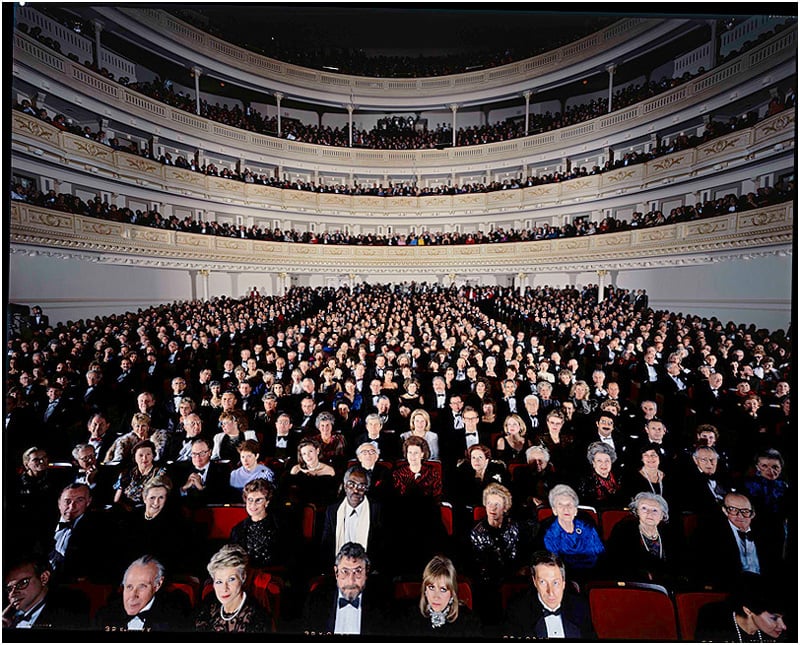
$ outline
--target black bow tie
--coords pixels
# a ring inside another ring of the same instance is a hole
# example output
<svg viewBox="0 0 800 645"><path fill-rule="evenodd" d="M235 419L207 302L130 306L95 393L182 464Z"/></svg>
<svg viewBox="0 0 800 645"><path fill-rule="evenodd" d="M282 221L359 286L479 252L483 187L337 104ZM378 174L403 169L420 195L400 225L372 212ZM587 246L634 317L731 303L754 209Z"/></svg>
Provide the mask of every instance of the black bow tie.
<svg viewBox="0 0 800 645"><path fill-rule="evenodd" d="M338 607L341 608L347 605L352 605L356 609L358 609L360 604L360 599L359 597L349 600L341 596L338 600Z"/></svg>
<svg viewBox="0 0 800 645"><path fill-rule="evenodd" d="M205 471L205 469L201 468L196 468L195 467L194 472L198 474L203 475Z"/></svg>
<svg viewBox="0 0 800 645"><path fill-rule="evenodd" d="M754 541L754 539L752 535L749 531L747 532L739 530L737 532L741 540L746 542L747 541Z"/></svg>
<svg viewBox="0 0 800 645"><path fill-rule="evenodd" d="M464 436L477 436L478 433L476 432L468 432L464 434L466 435Z"/></svg>
<svg viewBox="0 0 800 645"><path fill-rule="evenodd" d="M142 611L138 613L135 617L140 619L142 622L146 622L146 621L151 610L145 610L147 611Z"/></svg>
<svg viewBox="0 0 800 645"><path fill-rule="evenodd" d="M560 607L554 610L551 610L546 607L543 606L543 617L554 616L560 616L561 614L561 609Z"/></svg>
<svg viewBox="0 0 800 645"><path fill-rule="evenodd" d="M70 521L65 522L59 521L58 524L57 530L61 530L66 528L71 529L73 528L73 523L74 522Z"/></svg>

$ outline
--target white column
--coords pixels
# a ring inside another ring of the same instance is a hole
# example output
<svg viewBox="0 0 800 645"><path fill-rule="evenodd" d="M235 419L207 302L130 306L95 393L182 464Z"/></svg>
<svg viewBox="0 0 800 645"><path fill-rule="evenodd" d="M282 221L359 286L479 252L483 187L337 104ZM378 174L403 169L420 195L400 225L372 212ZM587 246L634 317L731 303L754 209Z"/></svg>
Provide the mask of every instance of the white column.
<svg viewBox="0 0 800 645"><path fill-rule="evenodd" d="M617 64L611 64L604 67L609 74L608 104L608 110L609 114L612 110L612 104L613 84L614 74L617 68Z"/></svg>
<svg viewBox="0 0 800 645"><path fill-rule="evenodd" d="M201 112L200 101L200 96L199 79L202 73L202 69L196 66L192 68L195 84L196 102L196 114L199 116Z"/></svg>
<svg viewBox="0 0 800 645"><path fill-rule="evenodd" d="M101 69L101 33L105 24L97 19L93 19L92 22L95 34L94 51L94 63L98 70Z"/></svg>
<svg viewBox="0 0 800 645"><path fill-rule="evenodd" d="M602 301L604 292L606 277L609 271L606 270L603 269L595 271L598 277L598 301Z"/></svg>
<svg viewBox="0 0 800 645"><path fill-rule="evenodd" d="M455 147L456 145L456 122L457 124L456 116L459 105L455 104L450 104L449 106L452 112L452 146Z"/></svg>
<svg viewBox="0 0 800 645"><path fill-rule="evenodd" d="M281 101L284 96L281 92L275 92L274 96L275 96L276 100L277 112L277 136L280 137L282 132L281 123Z"/></svg>
<svg viewBox="0 0 800 645"><path fill-rule="evenodd" d="M202 280L202 287L203 299L208 302L209 296L209 279L210 271L206 269L202 269L198 271L198 273Z"/></svg>
<svg viewBox="0 0 800 645"><path fill-rule="evenodd" d="M525 128L524 133L526 136L529 134L529 130L530 112L529 114L530 106L530 99L533 93L531 90L526 90L523 94L525 101Z"/></svg>
<svg viewBox="0 0 800 645"><path fill-rule="evenodd" d="M524 295L526 285L525 284L527 275L522 272L517 273L518 283L518 287L519 295L522 296Z"/></svg>
<svg viewBox="0 0 800 645"><path fill-rule="evenodd" d="M711 49L710 68L714 68L717 64L718 48L717 21L713 19L708 21L711 31L710 43Z"/></svg>
<svg viewBox="0 0 800 645"><path fill-rule="evenodd" d="M348 125L349 135L348 146L351 147L353 146L353 114L355 107L353 104L347 104L346 107L348 114Z"/></svg>

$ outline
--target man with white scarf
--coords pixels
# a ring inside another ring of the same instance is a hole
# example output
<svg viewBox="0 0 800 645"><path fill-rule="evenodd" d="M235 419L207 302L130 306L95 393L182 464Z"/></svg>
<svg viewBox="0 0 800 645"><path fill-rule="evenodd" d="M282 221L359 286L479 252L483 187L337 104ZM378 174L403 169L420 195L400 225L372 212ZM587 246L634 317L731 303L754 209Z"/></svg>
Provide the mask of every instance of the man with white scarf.
<svg viewBox="0 0 800 645"><path fill-rule="evenodd" d="M361 544L370 554L370 558L373 563L373 572L377 570L380 563L380 551L382 527L381 514L381 505L367 498L366 493L368 486L367 474L360 465L354 465L345 472L343 479L345 498L339 503L334 503L327 508L321 541L323 557L335 557L343 545L349 542Z"/></svg>

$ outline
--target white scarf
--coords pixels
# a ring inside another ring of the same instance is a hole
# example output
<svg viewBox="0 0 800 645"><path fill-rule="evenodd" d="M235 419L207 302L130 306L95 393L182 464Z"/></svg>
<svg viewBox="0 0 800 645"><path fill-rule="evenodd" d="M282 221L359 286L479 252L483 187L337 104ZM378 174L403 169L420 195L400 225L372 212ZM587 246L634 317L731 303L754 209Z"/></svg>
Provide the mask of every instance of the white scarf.
<svg viewBox="0 0 800 645"><path fill-rule="evenodd" d="M369 502L365 499L361 506L363 507L357 516L356 531L356 537L355 541L367 549L367 541L370 528L370 511ZM339 552L341 548L346 542L346 519L353 509L345 498L340 505L337 512L336 535L335 553Z"/></svg>

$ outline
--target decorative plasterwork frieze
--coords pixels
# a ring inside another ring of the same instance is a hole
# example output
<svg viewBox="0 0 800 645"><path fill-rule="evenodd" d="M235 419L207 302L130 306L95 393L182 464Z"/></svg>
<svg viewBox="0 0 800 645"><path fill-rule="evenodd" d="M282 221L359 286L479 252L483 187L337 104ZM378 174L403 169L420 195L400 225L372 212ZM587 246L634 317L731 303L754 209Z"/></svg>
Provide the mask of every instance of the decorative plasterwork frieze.
<svg viewBox="0 0 800 645"><path fill-rule="evenodd" d="M463 245L414 247L312 245L218 237L156 229L51 211L18 203L11 203L11 246L47 253L87 253L93 262L173 268L203 267L212 264L242 271L288 271L304 273L340 273L344 271L403 274L426 270L468 272L503 272L538 269L552 271L585 269L592 266L608 268L634 268L702 264L718 259L791 252L793 229L793 203L786 203L758 210L724 215L704 220L609 234L552 240L467 246Z"/></svg>

